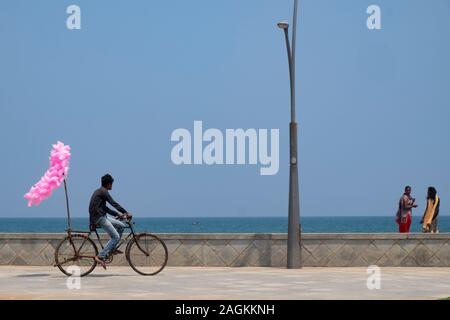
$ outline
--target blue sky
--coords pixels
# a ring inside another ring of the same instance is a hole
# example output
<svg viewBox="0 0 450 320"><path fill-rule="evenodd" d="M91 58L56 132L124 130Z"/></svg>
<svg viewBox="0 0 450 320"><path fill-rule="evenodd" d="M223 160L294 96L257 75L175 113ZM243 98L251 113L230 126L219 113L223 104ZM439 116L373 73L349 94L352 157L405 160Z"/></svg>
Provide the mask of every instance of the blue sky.
<svg viewBox="0 0 450 320"><path fill-rule="evenodd" d="M0 5L0 190L2 206L0 217L43 216L64 217L64 197L61 189L38 207L28 208L23 196L47 169L50 145L60 139L71 146L73 154L69 179L70 200L74 216L86 216L89 199L102 174L109 172L117 179L112 194L125 208L139 216L287 216L289 92L287 61L282 32L275 27L278 21L291 19L292 1L283 0L171 1L35 1L3 0ZM450 2L446 0L353 1L302 0L300 4L297 47L297 72L301 214L310 216L329 215L393 215L404 185L411 184L420 206L416 214L424 212L426 187L434 184L442 198L442 212L449 213L447 202L450 197L450 145ZM175 166L170 159L172 131L177 128L192 129L194 120L202 120L205 128L280 128L280 170L276 176L260 176L258 166ZM82 29L70 31L66 28L66 8L71 4L80 5L82 13ZM380 5L382 15L382 30L368 30L366 8L372 4Z"/></svg>

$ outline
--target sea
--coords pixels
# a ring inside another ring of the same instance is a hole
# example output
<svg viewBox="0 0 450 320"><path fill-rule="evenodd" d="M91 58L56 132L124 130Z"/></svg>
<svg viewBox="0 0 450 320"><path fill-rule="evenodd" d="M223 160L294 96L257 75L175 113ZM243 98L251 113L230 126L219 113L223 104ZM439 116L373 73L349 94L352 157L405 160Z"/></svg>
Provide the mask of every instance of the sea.
<svg viewBox="0 0 450 320"><path fill-rule="evenodd" d="M137 231L144 231L156 233L287 233L287 217L181 217L177 218L161 217L137 217L133 219ZM356 216L314 217L309 216L301 218L301 224L302 232L309 233L389 233L398 231L398 227L393 216ZM67 219L63 218L0 218L0 233L55 233L64 232L67 228ZM72 229L81 230L88 230L88 218L71 218ZM450 216L439 216L439 232L450 232ZM413 217L411 232L421 232L420 217Z"/></svg>

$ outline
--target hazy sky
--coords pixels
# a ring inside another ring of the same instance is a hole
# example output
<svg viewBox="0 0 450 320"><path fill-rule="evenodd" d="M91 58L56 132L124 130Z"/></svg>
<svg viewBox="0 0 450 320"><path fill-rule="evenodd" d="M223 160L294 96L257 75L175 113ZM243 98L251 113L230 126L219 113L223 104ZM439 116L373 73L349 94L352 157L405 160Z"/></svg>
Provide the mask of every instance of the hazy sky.
<svg viewBox="0 0 450 320"><path fill-rule="evenodd" d="M104 173L109 172L116 178L112 197L137 216L286 216L288 206L288 152L289 88L286 52L282 31L275 26L279 20L291 20L292 0L91 1L36 1L2 0L0 4L0 179L1 217L40 216L65 217L62 188L38 207L28 208L23 196L47 169L50 145L60 139L71 146L73 154L68 182L73 216L86 216L89 198ZM411 184L421 207L414 214L423 214L427 186L434 184L442 198L442 213L449 213L450 193L450 1L446 0L369 0L302 0L299 13L297 57L300 191L302 215L393 215L405 184ZM204 128L280 128L280 169L277 175L261 176L256 165L234 166L175 166L170 159L172 130L179 128L193 129L193 120L202 120ZM81 6L81 30L67 30L66 9L71 3ZM382 30L368 30L366 9L372 3L381 7Z"/></svg>

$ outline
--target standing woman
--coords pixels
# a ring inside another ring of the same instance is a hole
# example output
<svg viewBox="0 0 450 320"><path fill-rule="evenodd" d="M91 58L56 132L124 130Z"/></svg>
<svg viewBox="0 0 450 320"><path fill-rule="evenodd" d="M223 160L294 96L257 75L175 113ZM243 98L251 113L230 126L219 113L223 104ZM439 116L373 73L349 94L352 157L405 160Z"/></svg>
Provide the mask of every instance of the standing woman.
<svg viewBox="0 0 450 320"><path fill-rule="evenodd" d="M412 209L417 208L417 204L415 203L415 199L411 195L412 190L410 186L406 186L404 190L404 194L402 196L399 201L399 207L397 213L397 217L396 221L399 226L399 233L409 233L412 220Z"/></svg>
<svg viewBox="0 0 450 320"><path fill-rule="evenodd" d="M427 197L427 206L421 221L422 227L422 231L425 233L438 233L438 227L437 225L438 221L437 216L438 218L440 203L440 199L437 195L437 190L433 187L429 187Z"/></svg>

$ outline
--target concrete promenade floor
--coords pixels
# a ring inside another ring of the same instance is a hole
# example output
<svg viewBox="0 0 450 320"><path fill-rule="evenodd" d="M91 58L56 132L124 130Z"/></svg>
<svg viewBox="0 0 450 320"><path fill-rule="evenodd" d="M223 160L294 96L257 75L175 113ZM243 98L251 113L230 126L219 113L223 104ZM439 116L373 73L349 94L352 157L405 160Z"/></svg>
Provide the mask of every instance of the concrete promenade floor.
<svg viewBox="0 0 450 320"><path fill-rule="evenodd" d="M366 268L305 268L301 270L291 270L272 268L175 267L168 267L160 274L150 277L140 276L128 267L111 267L106 271L98 267L91 275L81 278L81 288L69 290L66 285L67 279L57 268L50 267L0 266L0 299L177 299L438 299L450 296L450 268L381 268L381 289L368 290Z"/></svg>

